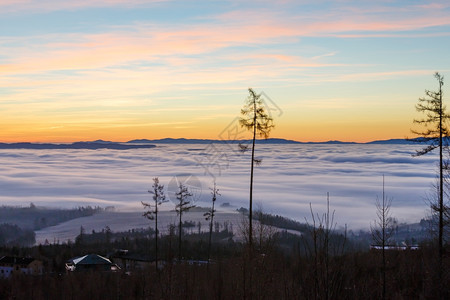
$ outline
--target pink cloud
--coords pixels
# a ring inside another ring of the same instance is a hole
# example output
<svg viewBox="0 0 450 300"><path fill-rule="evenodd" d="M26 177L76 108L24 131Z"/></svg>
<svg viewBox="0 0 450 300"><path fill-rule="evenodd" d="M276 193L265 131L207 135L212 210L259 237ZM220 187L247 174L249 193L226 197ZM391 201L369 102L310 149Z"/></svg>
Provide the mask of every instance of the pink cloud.
<svg viewBox="0 0 450 300"><path fill-rule="evenodd" d="M161 63L167 61L178 65L183 64L181 56L194 55L210 53L227 47L266 43L271 43L275 38L294 36L294 32L287 28L266 26L262 27L248 26L249 27L207 28L196 26L188 30L164 30L160 31L151 27L144 27L133 33L127 32L116 32L101 34L71 35L67 37L67 41L46 43L42 45L37 44L30 47L17 48L14 52L6 48L0 50L10 53L10 58L0 68L5 72L38 72L48 70L89 69L121 65L136 61L153 61ZM285 60L293 59L283 54L270 54L274 58ZM17 43L26 43L27 38L15 38Z"/></svg>
<svg viewBox="0 0 450 300"><path fill-rule="evenodd" d="M101 94L111 85L119 86L124 79L133 79L136 83L128 83L129 89L144 93L146 84L154 91L176 84L183 85L212 84L226 84L231 82L248 81L261 77L282 80L300 68L340 67L344 65L329 63L327 57L334 53L307 58L285 51L283 45L292 42L300 45L304 36L365 37L390 36L416 34L415 30L436 26L446 26L450 24L448 16L430 15L425 14L419 17L401 16L397 19L383 20L383 16L344 16L288 17L266 12L262 14L237 11L211 18L207 24L163 27L152 24L140 24L118 27L111 32L96 34L84 34L56 35L8 38L8 42L0 46L0 55L4 56L0 69L3 79L11 86L19 86L24 83L11 74L27 76L62 70L74 70L84 75L89 74L88 79L80 79L81 75L73 76L68 82L73 83L74 78L79 81L78 85L87 87L84 93ZM359 78L373 79L382 78L384 74L355 74ZM28 85L50 85L51 80L28 80ZM57 81L55 86L60 86L62 94L68 83ZM98 1L93 3L113 3L120 4L125 1ZM227 51L234 47L241 48L235 53ZM341 75L338 80L346 80L346 75ZM117 96L122 93L113 88ZM433 32L425 36L440 34ZM34 1L21 1L26 4ZM0 5L11 2L2 1ZM26 45L15 47L7 45Z"/></svg>
<svg viewBox="0 0 450 300"><path fill-rule="evenodd" d="M275 28L282 27L286 29L284 32L288 34L292 32L294 36L326 36L361 31L361 35L384 31L391 32L420 30L431 27L446 26L450 26L450 18L448 18L448 10L450 4L433 3L423 6L406 5L401 7L383 6L377 4L368 6L359 6L355 4L352 6L344 6L351 5L352 1L344 1L345 5L334 8L318 11L314 14L292 14L277 10L269 11L264 9L260 10L245 11L239 10L224 13L215 17L215 20L227 24L239 24L240 26L259 25L268 25Z"/></svg>
<svg viewBox="0 0 450 300"><path fill-rule="evenodd" d="M226 24L192 25L185 29L171 28L161 30L153 25L136 25L133 31L119 31L102 34L70 35L70 42L66 41L38 46L42 48L44 55L65 68L70 68L72 64L79 65L80 61L85 61L93 67L124 63L135 60L150 60L173 55L190 55L210 53L227 47L275 44L282 42L298 41L302 36L340 36L347 37L379 34L394 33L410 31L436 26L445 26L450 25L450 21L448 17L431 16L409 19L387 21L366 19L361 17L345 20L308 21L302 20L289 20L282 22L265 19L257 24L247 20L243 24L235 23L231 20ZM283 54L275 54L279 60L293 59Z"/></svg>
<svg viewBox="0 0 450 300"><path fill-rule="evenodd" d="M257 17L251 15L246 19L242 19L240 13L236 13L222 15L217 18L222 22L213 22L208 25L191 25L184 28L160 28L153 25L141 24L102 34L74 34L62 36L11 38L8 44L23 44L27 47L0 47L0 53L5 53L3 63L0 68L4 74L36 73L54 70L90 70L108 67L126 66L132 63L141 62L162 64L168 67L193 66L201 64L201 59L192 56L203 56L202 60L207 60L210 56L212 61L232 62L240 59L242 63L269 65L275 63L282 64L290 64L290 67L315 67L330 66L334 64L324 64L319 61L324 57L315 57L313 60L283 53L283 47L271 52L263 50L268 45L276 45L281 43L298 42L305 36L330 36L350 38L355 37L370 37L406 34L410 31L435 26L450 25L450 18L435 16L408 19L408 18L388 21L359 17L348 19L305 20L300 18L281 20L267 18L253 19ZM216 54L223 50L232 47L256 47L262 50L242 50L237 56ZM31 40L33 44L27 44ZM38 43L42 40L43 44Z"/></svg>

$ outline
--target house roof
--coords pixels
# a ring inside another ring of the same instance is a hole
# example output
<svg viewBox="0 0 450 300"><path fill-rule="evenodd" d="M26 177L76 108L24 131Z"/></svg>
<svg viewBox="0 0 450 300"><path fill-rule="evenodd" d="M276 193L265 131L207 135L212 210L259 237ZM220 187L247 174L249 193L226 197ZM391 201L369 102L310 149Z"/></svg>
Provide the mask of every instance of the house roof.
<svg viewBox="0 0 450 300"><path fill-rule="evenodd" d="M90 254L72 259L68 261L73 264L76 265L111 265L112 263L110 260L102 256L95 254Z"/></svg>
<svg viewBox="0 0 450 300"><path fill-rule="evenodd" d="M16 264L23 265L28 265L35 260L34 258L26 257L18 257L8 256L4 256L0 258L0 264L9 264L18 265Z"/></svg>

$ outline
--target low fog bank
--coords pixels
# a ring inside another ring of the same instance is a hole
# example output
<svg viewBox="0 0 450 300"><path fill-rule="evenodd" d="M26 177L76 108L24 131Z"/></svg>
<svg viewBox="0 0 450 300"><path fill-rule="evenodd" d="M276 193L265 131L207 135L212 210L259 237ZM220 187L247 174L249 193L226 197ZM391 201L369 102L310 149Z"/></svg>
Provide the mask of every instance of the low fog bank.
<svg viewBox="0 0 450 300"><path fill-rule="evenodd" d="M70 208L80 206L114 206L117 211L133 213L138 216L142 211L141 201L151 201L151 195L147 192L151 187L153 177L159 177L161 183L169 189L169 198L174 201L175 176L183 174L177 180L186 181L194 190L196 204L207 207L210 203L210 189L215 179L222 195L218 199L218 206L225 204L230 211L242 207L248 207L250 156L239 152L236 145L160 145L151 149L112 150L0 150L0 203L4 205L28 205L32 202L39 206L61 207ZM385 174L385 189L388 196L393 198L392 213L400 222L417 222L428 213L427 197L435 180L437 156L433 154L415 158L410 157L420 145L257 145L256 156L262 159L262 165L255 169L254 194L255 207L259 206L267 213L278 214L301 221L310 218L310 202L316 214L325 212L328 191L330 195L331 209L335 211L335 220L340 228L347 224L350 229L368 228L371 221L375 219L375 201L382 191L382 175ZM145 218L136 218L136 227L142 227L146 222ZM168 202L163 209L168 210L173 208L174 202ZM113 230L115 224L107 224Z"/></svg>

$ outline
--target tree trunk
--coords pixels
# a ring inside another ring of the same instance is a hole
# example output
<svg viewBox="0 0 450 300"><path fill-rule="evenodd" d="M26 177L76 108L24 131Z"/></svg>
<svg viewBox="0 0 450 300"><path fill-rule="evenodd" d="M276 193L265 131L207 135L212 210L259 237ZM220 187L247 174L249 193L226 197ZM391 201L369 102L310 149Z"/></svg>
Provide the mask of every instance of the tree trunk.
<svg viewBox="0 0 450 300"><path fill-rule="evenodd" d="M439 229L438 244L439 252L438 265L440 293L442 299L443 287L443 258L444 254L443 239L443 196L443 186L444 188L443 179L443 144L443 116L442 93L442 82L440 81L439 93L440 101L439 127L439 141L440 173L440 185L439 190L440 188L439 203Z"/></svg>
<svg viewBox="0 0 450 300"><path fill-rule="evenodd" d="M253 235L253 230L252 223L253 217L252 200L253 184L254 164L255 141L256 137L256 127L257 129L256 120L256 102L254 102L254 108L253 129L253 134L252 147L251 168L250 189L249 213L249 244L250 248L252 247Z"/></svg>
<svg viewBox="0 0 450 300"><path fill-rule="evenodd" d="M386 213L385 192L385 187L384 176L383 174L383 178L382 207L382 271L383 281L382 300L386 299L386 261L385 257L386 237Z"/></svg>
<svg viewBox="0 0 450 300"><path fill-rule="evenodd" d="M156 269L158 272L158 204L156 200L155 202L155 263Z"/></svg>
<svg viewBox="0 0 450 300"><path fill-rule="evenodd" d="M182 259L181 250L181 246L182 238L181 240L182 230L182 217L181 206L180 206L179 223L179 236L178 247L179 245L178 254L178 263L181 263L181 257Z"/></svg>

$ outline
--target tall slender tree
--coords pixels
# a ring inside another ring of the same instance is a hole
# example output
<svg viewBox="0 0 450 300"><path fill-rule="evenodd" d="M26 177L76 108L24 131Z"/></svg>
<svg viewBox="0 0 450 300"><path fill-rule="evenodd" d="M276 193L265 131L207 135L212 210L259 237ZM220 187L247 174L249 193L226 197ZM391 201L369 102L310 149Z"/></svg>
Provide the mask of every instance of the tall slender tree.
<svg viewBox="0 0 450 300"><path fill-rule="evenodd" d="M182 256L182 214L188 211L192 208L196 206L190 203L192 202L188 199L193 196L193 195L186 186L181 183L180 182L178 191L175 194L178 201L178 202L175 207L176 212L179 217L179 232L178 247L179 245L178 254L178 261L181 262Z"/></svg>
<svg viewBox="0 0 450 300"><path fill-rule="evenodd" d="M143 215L145 217L150 220L155 220L155 261L156 269L158 269L158 234L159 236L158 227L158 206L167 201L165 197L164 186L159 183L159 177L154 177L153 182L152 189L147 192L153 195L152 197L154 204L147 203L140 201L146 210Z"/></svg>
<svg viewBox="0 0 450 300"><path fill-rule="evenodd" d="M212 238L213 222L216 210L215 209L215 201L217 200L217 196L220 196L219 189L217 189L216 183L214 180L214 185L211 192L212 198L212 205L210 209L206 212L204 214L206 220L209 221L209 231L208 252L208 264L209 266L211 247Z"/></svg>
<svg viewBox="0 0 450 300"><path fill-rule="evenodd" d="M427 146L416 152L415 156L420 156L428 153L436 149L439 151L439 191L437 212L439 217L438 231L439 267L442 266L445 248L443 244L444 218L445 209L444 204L444 174L445 164L443 156L443 152L444 148L448 148L447 140L448 130L446 122L450 117L446 112L446 108L443 103L443 92L442 88L444 83L444 77L437 72L433 75L438 82L439 87L437 91L425 90L425 97L419 98L419 102L416 106L417 111L425 114L427 116L422 119L415 119L414 122L424 127L422 131L412 130L413 133L421 137L422 141L427 142ZM442 277L442 267L440 267L439 277Z"/></svg>
<svg viewBox="0 0 450 300"><path fill-rule="evenodd" d="M255 159L255 144L257 135L265 139L269 137L270 132L274 126L273 120L266 111L263 99L261 98L261 94L257 94L252 88L248 88L249 95L244 106L241 110L241 117L239 121L241 126L252 132L251 162L250 186L249 209L249 245L251 248L253 237L252 239L253 231L252 225L253 215L253 210L252 206L253 202L253 186L254 164L260 164L262 160ZM241 150L245 151L249 147L240 145Z"/></svg>
<svg viewBox="0 0 450 300"><path fill-rule="evenodd" d="M386 258L385 254L386 246L389 244L394 232L395 220L391 216L390 210L392 202L392 198L387 198L385 194L385 179L383 174L383 181L382 196L381 200L377 197L375 202L377 213L377 218L371 226L372 239L376 245L381 245L382 257L382 299L386 299Z"/></svg>

